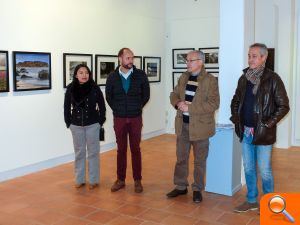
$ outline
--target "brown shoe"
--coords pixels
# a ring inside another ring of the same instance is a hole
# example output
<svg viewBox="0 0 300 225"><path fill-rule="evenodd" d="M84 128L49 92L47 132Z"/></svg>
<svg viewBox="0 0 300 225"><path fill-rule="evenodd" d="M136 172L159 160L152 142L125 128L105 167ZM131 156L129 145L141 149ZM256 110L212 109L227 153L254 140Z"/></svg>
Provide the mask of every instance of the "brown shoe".
<svg viewBox="0 0 300 225"><path fill-rule="evenodd" d="M85 186L85 183L76 183L75 186L75 188L79 189L80 188Z"/></svg>
<svg viewBox="0 0 300 225"><path fill-rule="evenodd" d="M141 180L135 180L134 185L134 189L136 193L140 193L143 192L143 187L141 183Z"/></svg>
<svg viewBox="0 0 300 225"><path fill-rule="evenodd" d="M125 181L117 180L116 180L112 186L111 188L111 192L115 192L125 187Z"/></svg>
<svg viewBox="0 0 300 225"><path fill-rule="evenodd" d="M246 212L250 210L257 210L259 207L258 203L250 203L246 201L247 202L245 202L238 206L234 209L234 212L243 213L241 212Z"/></svg>
<svg viewBox="0 0 300 225"><path fill-rule="evenodd" d="M89 189L91 190L96 188L100 185L97 183L93 183L95 184L89 184Z"/></svg>

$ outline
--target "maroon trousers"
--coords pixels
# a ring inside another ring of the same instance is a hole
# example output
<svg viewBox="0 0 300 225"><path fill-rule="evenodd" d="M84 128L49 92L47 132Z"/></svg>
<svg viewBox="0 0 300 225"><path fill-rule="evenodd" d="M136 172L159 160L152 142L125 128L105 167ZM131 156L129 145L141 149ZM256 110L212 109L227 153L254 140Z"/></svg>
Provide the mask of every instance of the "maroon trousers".
<svg viewBox="0 0 300 225"><path fill-rule="evenodd" d="M141 171L142 166L141 163L141 158L140 143L141 139L142 119L142 115L134 118L126 118L114 117L114 128L116 137L117 147L118 147L117 154L117 175L118 179L124 181L126 177L127 159L127 141L129 135L129 141L131 153L132 165L133 176L134 180L142 180Z"/></svg>

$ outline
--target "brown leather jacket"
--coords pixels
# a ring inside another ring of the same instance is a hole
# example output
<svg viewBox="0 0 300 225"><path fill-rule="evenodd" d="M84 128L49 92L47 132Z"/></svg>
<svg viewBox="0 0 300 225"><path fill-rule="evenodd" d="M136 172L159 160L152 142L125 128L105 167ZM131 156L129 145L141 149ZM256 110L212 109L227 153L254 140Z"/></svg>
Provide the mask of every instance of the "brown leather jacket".
<svg viewBox="0 0 300 225"><path fill-rule="evenodd" d="M189 106L189 114L190 118L189 125L189 131L190 141L204 140L210 137L215 134L215 123L214 112L218 109L220 100L219 95L218 83L217 79L210 74L207 73L203 67L200 74L197 78L198 86L194 97L192 102ZM177 102L185 100L185 88L191 74L186 72L179 77L178 84L170 95L170 101L173 106L177 109ZM175 131L177 135L181 134L183 119L182 111L177 110L175 121Z"/></svg>
<svg viewBox="0 0 300 225"><path fill-rule="evenodd" d="M253 144L258 145L270 145L276 143L276 132L277 124L289 111L289 100L283 83L279 75L272 71L266 68L263 73L257 93L255 97L254 109L254 119L256 126L254 127L254 131ZM242 142L244 128L243 121L243 116L241 113L242 108L246 89L247 79L243 74L239 79L237 88L231 102L231 113L232 115L230 119L235 125L235 130L237 135ZM244 69L244 75L245 74L248 68Z"/></svg>

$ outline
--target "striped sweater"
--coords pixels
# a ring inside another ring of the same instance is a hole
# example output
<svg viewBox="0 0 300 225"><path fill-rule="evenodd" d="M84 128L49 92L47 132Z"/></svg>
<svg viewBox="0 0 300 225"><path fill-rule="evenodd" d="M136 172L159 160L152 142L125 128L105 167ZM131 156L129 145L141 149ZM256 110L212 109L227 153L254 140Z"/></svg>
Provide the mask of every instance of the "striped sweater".
<svg viewBox="0 0 300 225"><path fill-rule="evenodd" d="M198 86L198 84L197 79L198 75L191 75L187 83L185 93L185 100L187 104L191 104L193 100L196 90ZM187 112L183 112L183 122L185 123L189 123L189 113Z"/></svg>

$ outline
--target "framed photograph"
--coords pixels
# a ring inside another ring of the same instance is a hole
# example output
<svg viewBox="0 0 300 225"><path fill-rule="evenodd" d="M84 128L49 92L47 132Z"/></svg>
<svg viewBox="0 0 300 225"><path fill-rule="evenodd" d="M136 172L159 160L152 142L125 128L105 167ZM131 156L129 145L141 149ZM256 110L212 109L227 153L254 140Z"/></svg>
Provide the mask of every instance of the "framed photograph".
<svg viewBox="0 0 300 225"><path fill-rule="evenodd" d="M210 48L199 48L199 50L203 52L205 55L205 68L219 68L218 60L218 56L219 48L217 47L212 47Z"/></svg>
<svg viewBox="0 0 300 225"><path fill-rule="evenodd" d="M218 69L214 69L206 68L207 73L209 73L213 75L214 77L218 78L219 74L219 70Z"/></svg>
<svg viewBox="0 0 300 225"><path fill-rule="evenodd" d="M13 73L14 87L14 91L21 91L38 90L51 89L51 53L39 52L27 52L13 51L13 67L14 75Z"/></svg>
<svg viewBox="0 0 300 225"><path fill-rule="evenodd" d="M186 69L187 67L186 63L186 59L188 52L195 50L195 48L182 48L180 49L172 49L173 65L173 69Z"/></svg>
<svg viewBox="0 0 300 225"><path fill-rule="evenodd" d="M142 66L142 56L134 56L134 65L135 65L137 69L143 69Z"/></svg>
<svg viewBox="0 0 300 225"><path fill-rule="evenodd" d="M185 71L176 71L175 73L175 70L172 74L173 78L172 82L173 86L173 91L175 87L178 83L178 81L180 77L184 72Z"/></svg>
<svg viewBox="0 0 300 225"><path fill-rule="evenodd" d="M91 54L86 54L68 53L63 53L63 78L64 76L63 87L65 88L72 82L73 78L74 70L76 66L80 64L84 64L87 66L88 66L92 73L93 75L93 55Z"/></svg>
<svg viewBox="0 0 300 225"><path fill-rule="evenodd" d="M8 55L8 51L0 51L0 92L9 92L9 68Z"/></svg>
<svg viewBox="0 0 300 225"><path fill-rule="evenodd" d="M147 76L150 83L155 82L160 82L161 78L161 57L149 57L145 56L147 57L143 57L143 68Z"/></svg>
<svg viewBox="0 0 300 225"><path fill-rule="evenodd" d="M268 55L265 66L266 67L272 70L273 72L275 68L275 49L273 48L268 48Z"/></svg>
<svg viewBox="0 0 300 225"><path fill-rule="evenodd" d="M96 73L96 81L97 85L101 86L105 86L107 77L108 77L109 73L110 73L116 69L119 63L118 60L118 56L114 55L95 55Z"/></svg>

